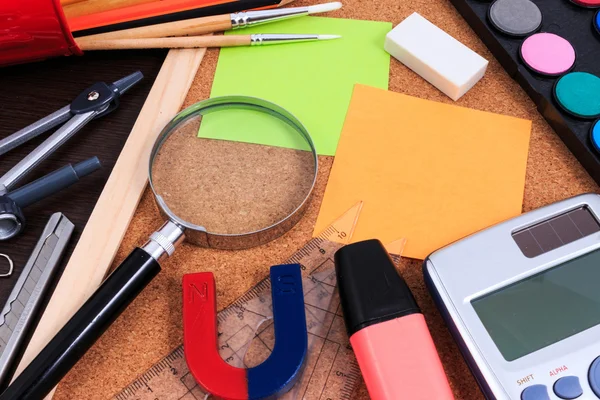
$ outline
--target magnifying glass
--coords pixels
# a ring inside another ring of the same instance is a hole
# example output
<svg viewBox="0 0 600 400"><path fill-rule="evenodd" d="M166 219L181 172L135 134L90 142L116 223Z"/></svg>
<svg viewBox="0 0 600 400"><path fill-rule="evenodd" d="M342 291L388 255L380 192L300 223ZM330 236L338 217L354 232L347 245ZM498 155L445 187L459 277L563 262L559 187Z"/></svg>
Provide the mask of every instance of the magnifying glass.
<svg viewBox="0 0 600 400"><path fill-rule="evenodd" d="M150 155L149 180L160 213L166 220L143 247L134 249L31 363L0 396L0 400L15 399L40 399L50 392L129 304L160 271L160 261L173 254L183 240L202 247L235 250L261 245L282 235L294 226L302 216L309 202L317 178L318 158L314 143L303 124L288 111L268 101L244 96L225 96L202 101L182 111L163 129Z"/></svg>

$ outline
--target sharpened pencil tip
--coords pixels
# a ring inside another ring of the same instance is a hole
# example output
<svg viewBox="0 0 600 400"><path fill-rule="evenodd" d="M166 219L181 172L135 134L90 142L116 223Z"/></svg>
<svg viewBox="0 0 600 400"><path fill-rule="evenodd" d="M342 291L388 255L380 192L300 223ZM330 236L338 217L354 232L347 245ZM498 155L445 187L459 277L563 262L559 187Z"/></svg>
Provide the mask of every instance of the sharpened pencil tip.
<svg viewBox="0 0 600 400"><path fill-rule="evenodd" d="M331 3L327 3L310 6L308 8L308 13L310 14L323 13L333 11L341 8L343 3L339 2L329 2Z"/></svg>
<svg viewBox="0 0 600 400"><path fill-rule="evenodd" d="M318 35L318 40L329 40L338 39L342 37L343 36L337 35Z"/></svg>

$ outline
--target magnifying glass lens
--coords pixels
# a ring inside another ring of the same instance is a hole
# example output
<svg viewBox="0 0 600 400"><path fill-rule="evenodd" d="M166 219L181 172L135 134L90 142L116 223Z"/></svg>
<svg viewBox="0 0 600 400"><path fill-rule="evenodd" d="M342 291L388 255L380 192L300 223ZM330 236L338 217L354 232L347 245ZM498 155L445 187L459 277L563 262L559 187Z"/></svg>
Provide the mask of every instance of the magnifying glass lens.
<svg viewBox="0 0 600 400"><path fill-rule="evenodd" d="M210 233L222 235L246 234L263 230L283 220L302 205L312 189L314 180L315 160L308 142L293 124L281 116L243 105L237 107L223 106L194 112L173 126L154 159L151 170L154 189L172 213L189 224L203 227Z"/></svg>

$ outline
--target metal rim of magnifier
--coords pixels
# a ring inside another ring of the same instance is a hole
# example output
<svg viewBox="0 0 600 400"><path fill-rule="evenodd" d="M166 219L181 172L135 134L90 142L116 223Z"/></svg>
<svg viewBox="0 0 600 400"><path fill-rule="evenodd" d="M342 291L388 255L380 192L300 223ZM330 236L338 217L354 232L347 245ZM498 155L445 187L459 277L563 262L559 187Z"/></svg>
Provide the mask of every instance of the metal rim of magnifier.
<svg viewBox="0 0 600 400"><path fill-rule="evenodd" d="M204 247L223 249L242 249L257 246L270 241L280 236L289 230L300 220L308 205L316 183L318 171L318 156L312 138L302 123L292 114L283 108L271 102L257 98L245 96L222 96L201 101L183 110L169 122L158 137L152 150L149 162L149 183L158 207L164 217L182 228L188 242ZM167 205L163 198L158 194L153 182L152 169L156 158L166 140L176 131L178 126L197 115L205 115L214 111L222 111L228 109L243 109L256 111L268 114L281 120L297 131L309 146L312 153L314 165L313 177L311 187L302 202L288 215L279 221L267 227L250 232L235 234L222 234L209 232L205 227L188 222L177 216Z"/></svg>

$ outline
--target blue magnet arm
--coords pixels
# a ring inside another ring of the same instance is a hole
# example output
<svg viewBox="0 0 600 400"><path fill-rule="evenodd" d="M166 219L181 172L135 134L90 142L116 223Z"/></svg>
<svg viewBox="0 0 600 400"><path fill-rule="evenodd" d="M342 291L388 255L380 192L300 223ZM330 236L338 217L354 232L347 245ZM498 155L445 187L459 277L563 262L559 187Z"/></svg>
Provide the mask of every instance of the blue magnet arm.
<svg viewBox="0 0 600 400"><path fill-rule="evenodd" d="M273 399L289 390L295 383L300 376L306 358L308 341L301 271L299 264L272 266L270 272L270 277L272 289L272 296L275 344L272 353L262 364L247 370L249 400L268 399Z"/></svg>

